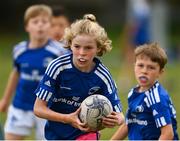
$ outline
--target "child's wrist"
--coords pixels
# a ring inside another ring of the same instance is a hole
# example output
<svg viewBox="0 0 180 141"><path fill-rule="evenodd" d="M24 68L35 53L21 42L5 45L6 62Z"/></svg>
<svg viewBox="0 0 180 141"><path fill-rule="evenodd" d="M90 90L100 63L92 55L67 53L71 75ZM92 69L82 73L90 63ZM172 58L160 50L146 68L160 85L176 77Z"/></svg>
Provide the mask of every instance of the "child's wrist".
<svg viewBox="0 0 180 141"><path fill-rule="evenodd" d="M69 124L70 123L70 119L69 114L62 114L62 118L61 122L63 122L65 124Z"/></svg>

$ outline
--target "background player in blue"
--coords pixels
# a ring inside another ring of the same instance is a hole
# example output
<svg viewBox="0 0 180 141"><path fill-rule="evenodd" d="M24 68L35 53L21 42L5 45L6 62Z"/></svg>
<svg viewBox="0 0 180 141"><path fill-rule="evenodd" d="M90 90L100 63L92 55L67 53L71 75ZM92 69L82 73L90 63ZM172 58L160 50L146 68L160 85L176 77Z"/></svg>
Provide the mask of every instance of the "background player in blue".
<svg viewBox="0 0 180 141"><path fill-rule="evenodd" d="M33 94L39 83L39 82L43 75L49 62L58 57L58 56L67 52L62 46L61 44L55 41L49 40L49 31L51 24L51 19L52 13L51 8L45 5L33 5L26 10L24 18L25 25L25 29L29 34L29 41L24 41L16 45L13 51L13 55L14 67L10 75L8 83L3 97L0 102L0 111L6 111L12 96L15 93L13 100L8 112L7 120L5 126L5 139L10 140L17 140L24 139L24 137L31 134L32 127L36 126L36 139L43 139L44 137L43 132L43 128L45 124L45 120L39 118L34 115L33 110L33 105L37 95Z"/></svg>
<svg viewBox="0 0 180 141"><path fill-rule="evenodd" d="M128 65L132 63L134 59L133 56L134 49L138 46L143 44L148 43L152 41L151 32L150 33L151 29L151 17L152 11L151 7L150 2L149 0L127 0L126 21L123 34L124 46L124 51L123 53L126 63L130 63Z"/></svg>
<svg viewBox="0 0 180 141"><path fill-rule="evenodd" d="M112 140L124 139L128 135L129 140L170 140L175 139L173 140L178 140L177 128L176 113L175 109L169 96L167 92L163 87L158 81L159 76L163 73L165 64L167 63L167 56L164 50L156 43L150 44L145 44L135 49L135 64L134 68L135 74L136 80L137 78L138 85L129 92L128 97L128 108L126 118L126 124L119 128L117 132L113 135Z"/></svg>
<svg viewBox="0 0 180 141"><path fill-rule="evenodd" d="M94 15L89 14L85 15L83 19L75 21L70 27L65 30L64 38L67 43L67 48L70 48L72 50L72 54L59 57L50 63L40 84L36 91L37 98L34 107L34 111L36 115L42 118L48 119L45 128L45 136L47 140L79 140L83 139L84 140L98 140L98 135L97 131L93 131L83 123L79 121L78 115L80 111L80 105L83 100L90 95L95 94L101 94L107 97L112 103L114 111L110 115L103 119L104 126L110 128L123 123L124 121L120 101L117 94L117 89L109 71L100 61L96 56L102 56L106 52L111 50L111 41L108 37L103 27L98 24Z"/></svg>

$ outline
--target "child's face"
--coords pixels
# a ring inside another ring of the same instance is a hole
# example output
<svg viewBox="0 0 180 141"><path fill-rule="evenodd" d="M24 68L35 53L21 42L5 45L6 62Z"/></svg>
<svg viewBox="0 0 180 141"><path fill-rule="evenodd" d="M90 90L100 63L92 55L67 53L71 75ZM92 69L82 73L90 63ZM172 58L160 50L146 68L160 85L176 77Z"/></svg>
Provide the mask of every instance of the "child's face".
<svg viewBox="0 0 180 141"><path fill-rule="evenodd" d="M44 14L40 15L39 15L30 19L29 20L25 28L26 28L27 33L28 32L31 39L37 39L37 40L41 39L48 38L49 34L48 36L49 32L50 26L50 20L48 16L46 15L42 15Z"/></svg>
<svg viewBox="0 0 180 141"><path fill-rule="evenodd" d="M143 91L144 91L150 88L155 82L163 71L164 70L160 70L160 67L158 63L156 62L151 61L151 60L148 56L140 55L138 56L137 56L134 68L135 74L135 76L139 85L140 85L140 89L138 90Z"/></svg>
<svg viewBox="0 0 180 141"><path fill-rule="evenodd" d="M53 17L52 19L51 26L50 35L52 38L53 39L58 41L63 37L65 28L69 26L69 23L66 17L62 16L57 16L59 17Z"/></svg>
<svg viewBox="0 0 180 141"><path fill-rule="evenodd" d="M88 35L84 34L80 34L82 35L77 35L72 41L71 48L73 55L73 62L76 67L83 72L89 72L93 69L95 64L94 64L93 60L99 50L97 47L97 43L93 36Z"/></svg>

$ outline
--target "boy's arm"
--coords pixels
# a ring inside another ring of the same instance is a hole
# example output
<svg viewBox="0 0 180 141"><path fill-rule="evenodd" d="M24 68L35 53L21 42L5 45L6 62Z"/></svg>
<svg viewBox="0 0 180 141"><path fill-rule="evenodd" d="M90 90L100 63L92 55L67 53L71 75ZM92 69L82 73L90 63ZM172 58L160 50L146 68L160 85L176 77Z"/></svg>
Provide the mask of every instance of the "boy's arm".
<svg viewBox="0 0 180 141"><path fill-rule="evenodd" d="M41 118L47 119L53 121L57 121L57 122L61 121L61 122L65 123L66 116L63 114L61 114L51 110L51 109L48 108L47 103L46 101L42 100L37 97L34 105L34 111L35 115Z"/></svg>
<svg viewBox="0 0 180 141"><path fill-rule="evenodd" d="M85 126L87 125L85 123L81 123L81 122L78 117L80 110L80 108L75 111L74 113L66 114L56 112L52 110L47 107L47 102L43 100L42 100L37 97L34 105L34 111L35 115L41 118L43 118L49 120L63 123L72 125L74 127L86 132L87 130L88 132L89 128Z"/></svg>
<svg viewBox="0 0 180 141"><path fill-rule="evenodd" d="M4 94L1 100L0 101L0 112L4 112L6 111L8 106L9 106L9 103L16 88L18 82L19 76L19 74L16 69L13 69L9 76L9 77L5 90Z"/></svg>
<svg viewBox="0 0 180 141"><path fill-rule="evenodd" d="M128 128L125 122L118 128L118 129L111 138L111 140L122 140L126 138L128 134Z"/></svg>
<svg viewBox="0 0 180 141"><path fill-rule="evenodd" d="M161 134L159 138L159 140L173 140L174 135L173 131L172 124L168 124L168 125L161 127Z"/></svg>

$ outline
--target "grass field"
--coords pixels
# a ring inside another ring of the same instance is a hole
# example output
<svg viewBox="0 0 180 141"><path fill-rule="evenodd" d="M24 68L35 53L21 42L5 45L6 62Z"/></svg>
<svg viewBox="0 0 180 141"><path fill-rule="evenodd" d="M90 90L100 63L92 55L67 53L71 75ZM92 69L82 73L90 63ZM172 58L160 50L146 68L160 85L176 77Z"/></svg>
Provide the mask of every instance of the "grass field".
<svg viewBox="0 0 180 141"><path fill-rule="evenodd" d="M109 53L102 58L103 61L110 70L117 84L119 92L119 95L123 106L123 110L125 113L127 106L127 96L128 90L136 84L134 78L133 73L131 69L125 69L123 64L123 60L121 56L122 52L121 53L121 48L119 44L119 36L120 30L112 30L108 32L110 36L110 37L113 41L113 45L114 47L111 53ZM23 37L22 36L12 35L0 35L1 42L0 43L0 65L1 63L0 72L0 97L2 97L3 92L8 79L8 76L10 72L12 67L11 56L12 46L23 39ZM180 93L179 95L180 89L180 74L179 76L180 69L180 62L176 61L175 62L169 63L167 66L166 71L160 80L161 82L169 92L170 95L173 101L176 108L177 114L177 119L180 123ZM116 128L112 129L106 129L102 130L101 140L108 140L114 132L115 132ZM6 114L0 113L0 121L3 125L5 120ZM180 133L180 129L178 129L178 133ZM34 137L30 137L31 140Z"/></svg>

